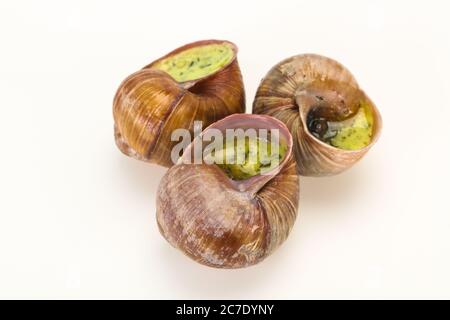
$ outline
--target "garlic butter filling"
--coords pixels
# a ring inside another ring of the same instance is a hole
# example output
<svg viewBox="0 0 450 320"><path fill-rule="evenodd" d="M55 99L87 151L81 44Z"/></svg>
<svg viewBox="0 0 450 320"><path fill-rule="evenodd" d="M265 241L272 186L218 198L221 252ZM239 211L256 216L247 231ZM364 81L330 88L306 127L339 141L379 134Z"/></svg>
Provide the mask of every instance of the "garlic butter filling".
<svg viewBox="0 0 450 320"><path fill-rule="evenodd" d="M233 47L227 43L223 43L221 44L212 44L200 46L188 49L166 58L156 63L156 64L151 67L166 72L178 82L184 82L198 79L216 72L228 64L234 57Z"/></svg>
<svg viewBox="0 0 450 320"><path fill-rule="evenodd" d="M270 170L278 166L284 158L287 151L287 146L284 142L280 142L275 149L270 141L256 137L245 137L224 142L223 149L213 151L209 156L214 157L216 165L220 167L232 180L243 180L260 174L265 170Z"/></svg>

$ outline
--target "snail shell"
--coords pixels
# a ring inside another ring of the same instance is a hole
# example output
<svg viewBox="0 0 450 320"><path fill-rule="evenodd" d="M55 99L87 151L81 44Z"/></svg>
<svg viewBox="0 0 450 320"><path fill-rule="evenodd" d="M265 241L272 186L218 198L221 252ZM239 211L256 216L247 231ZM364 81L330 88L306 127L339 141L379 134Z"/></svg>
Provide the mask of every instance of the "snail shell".
<svg viewBox="0 0 450 320"><path fill-rule="evenodd" d="M253 104L253 112L257 114L268 114L284 122L289 129L293 137L294 143L293 147L299 174L307 176L323 176L337 174L350 167L362 157L373 145L377 140L380 134L382 123L378 109L365 93L360 89L353 75L342 65L336 61L326 57L312 54L304 54L292 57L282 61L273 67L261 82ZM340 149L318 139L308 130L308 114L318 105L322 105L332 113L340 113L344 105L346 112L360 101L364 101L373 117L373 122L370 142L363 147L355 150Z"/></svg>
<svg viewBox="0 0 450 320"><path fill-rule="evenodd" d="M203 125L206 126L233 113L243 113L245 109L245 98L243 82L237 59L237 47L232 42L217 40L204 40L185 45L160 58L126 78L119 87L115 96L113 104L114 127L116 144L123 153L137 159L154 163L169 167L173 164L171 158L171 149L177 142L171 140L172 131L179 128L188 129L192 134L194 120L203 121ZM180 82L164 71L154 68L157 63L192 48L204 46L213 44L226 44L231 46L233 55L229 62L213 72L196 79Z"/></svg>
<svg viewBox="0 0 450 320"><path fill-rule="evenodd" d="M296 219L299 197L299 180L295 167L295 162L292 155L292 137L284 124L272 117L261 115L238 114L226 117L205 129L198 139L209 130L213 128L221 130L238 128L271 129L279 129L280 135L287 143L287 151L279 166L263 175L257 175L244 180L231 180L217 165L197 164L186 164L185 160L189 158L193 144L188 147L177 164L169 169L159 185L157 200L157 221L161 233L170 244L179 249L192 259L202 264L219 268L237 268L250 266L262 260L277 248L287 237Z"/></svg>

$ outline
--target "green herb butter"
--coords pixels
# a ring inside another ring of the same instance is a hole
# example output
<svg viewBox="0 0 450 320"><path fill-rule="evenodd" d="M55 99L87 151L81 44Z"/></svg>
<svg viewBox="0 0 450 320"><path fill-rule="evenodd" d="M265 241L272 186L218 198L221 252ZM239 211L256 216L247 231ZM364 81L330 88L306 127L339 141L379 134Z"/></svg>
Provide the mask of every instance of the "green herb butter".
<svg viewBox="0 0 450 320"><path fill-rule="evenodd" d="M221 44L212 44L195 47L178 53L162 60L153 65L153 68L164 71L174 78L178 82L184 82L201 78L213 73L219 70L233 59L234 55L233 47L227 43Z"/></svg>
<svg viewBox="0 0 450 320"><path fill-rule="evenodd" d="M224 144L224 149L216 151L216 164L229 176L235 180L243 180L252 177L261 173L264 169L269 170L279 164L285 156L288 147L283 143L280 143L278 149L272 152L271 147L272 147L271 142L258 138L250 138L246 137L245 141L234 139L236 140Z"/></svg>
<svg viewBox="0 0 450 320"><path fill-rule="evenodd" d="M362 104L350 125L342 128L337 133L330 141L330 144L338 148L348 150L355 150L363 148L369 144L370 144L372 138L373 124L373 116L369 108L366 104Z"/></svg>

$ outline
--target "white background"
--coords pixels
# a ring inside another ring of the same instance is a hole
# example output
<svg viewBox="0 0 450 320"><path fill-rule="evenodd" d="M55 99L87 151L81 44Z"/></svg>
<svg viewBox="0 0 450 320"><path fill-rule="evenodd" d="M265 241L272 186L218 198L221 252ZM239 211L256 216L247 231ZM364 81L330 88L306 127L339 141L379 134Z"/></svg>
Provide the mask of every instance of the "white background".
<svg viewBox="0 0 450 320"><path fill-rule="evenodd" d="M0 2L0 132L1 136L0 197L0 298L450 298L450 139L449 129L450 111L450 8L447 1L225 1L11 1ZM256 266L241 270L217 270L196 264L168 245L158 232L155 219L155 192L165 169L124 157L113 143L112 98L123 77L186 42L209 38L228 39L240 46L239 59L246 87L248 112L260 80L275 63L294 54L310 52L331 56L347 66L380 109L385 123L381 138L363 160L346 173L330 178L302 178L299 218L287 242L269 258Z"/></svg>

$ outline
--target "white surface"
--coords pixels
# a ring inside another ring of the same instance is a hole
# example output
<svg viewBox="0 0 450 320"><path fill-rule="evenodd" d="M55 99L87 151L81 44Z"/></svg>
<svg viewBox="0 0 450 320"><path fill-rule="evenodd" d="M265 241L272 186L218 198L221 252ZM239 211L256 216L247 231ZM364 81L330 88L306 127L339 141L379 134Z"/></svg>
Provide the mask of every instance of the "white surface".
<svg viewBox="0 0 450 320"><path fill-rule="evenodd" d="M449 183L450 145L448 124L450 117L450 8L447 1L370 1L242 1L217 3L212 1L124 1L120 3L109 1L1 1L0 6L1 165L0 170L0 298L450 298L450 214ZM125 76L180 45L196 40L209 38L230 39L240 46L239 59L245 82L249 111L260 79L279 60L298 53L313 52L332 57L346 65L378 106L384 118L384 130L378 143L360 163L344 174L330 178L304 178L301 182L300 215L288 241L273 255L257 266L242 270L215 270L196 264L168 245L158 232L155 220L155 191L165 169L128 159L118 151L113 142L112 99L118 85Z"/></svg>

